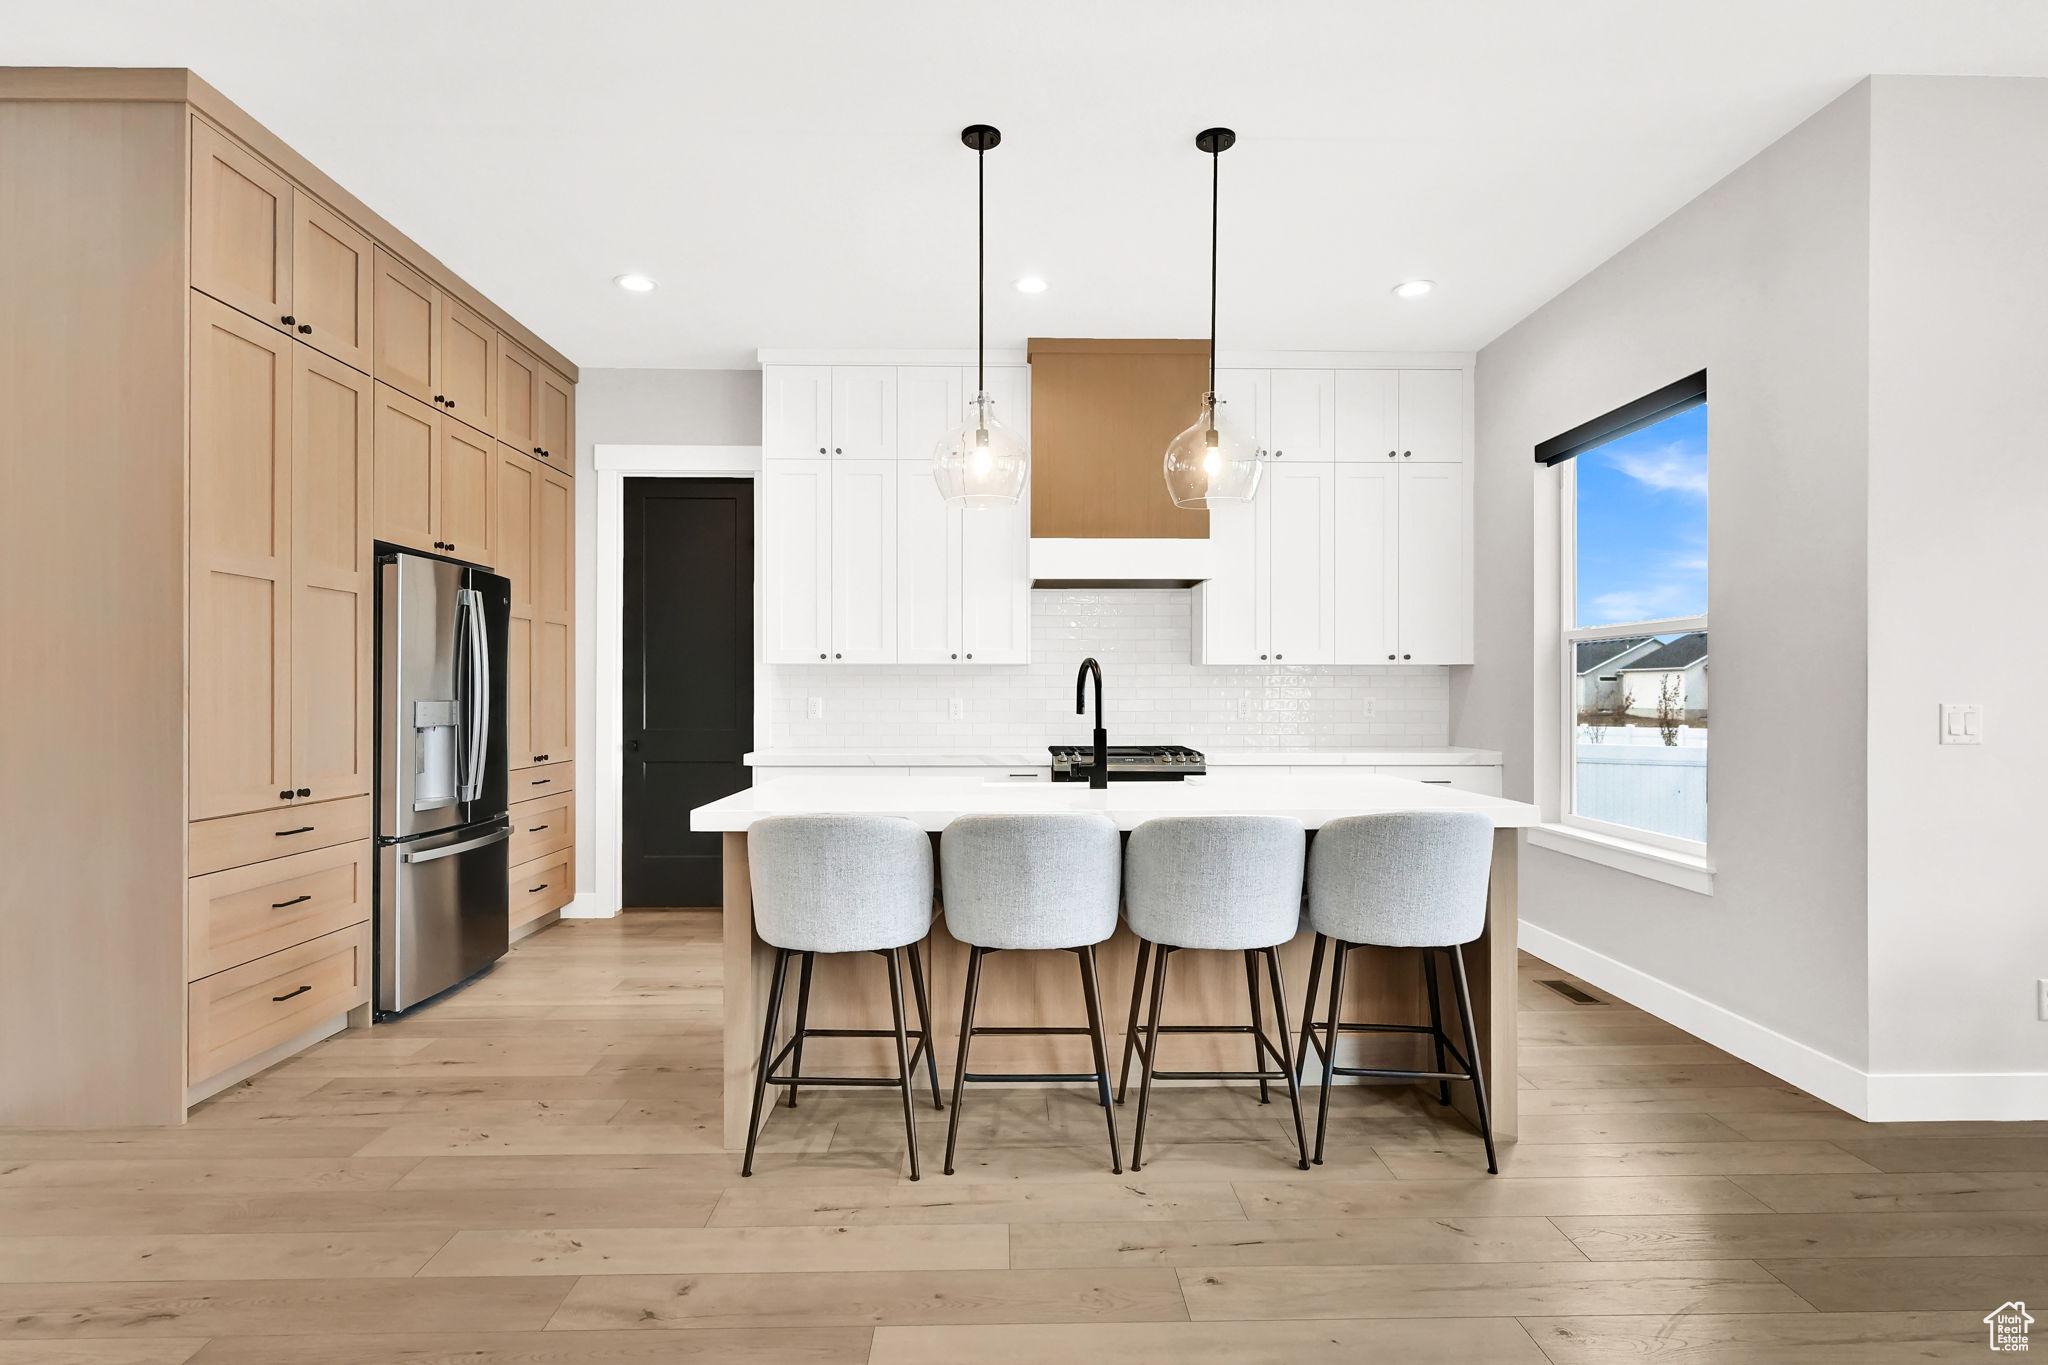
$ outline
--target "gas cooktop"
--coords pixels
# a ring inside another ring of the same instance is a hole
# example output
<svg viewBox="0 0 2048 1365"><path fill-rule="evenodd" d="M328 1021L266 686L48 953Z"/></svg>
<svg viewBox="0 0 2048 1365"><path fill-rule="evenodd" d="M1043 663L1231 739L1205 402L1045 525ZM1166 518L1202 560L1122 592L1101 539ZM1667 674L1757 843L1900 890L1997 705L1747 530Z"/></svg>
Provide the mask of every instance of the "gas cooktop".
<svg viewBox="0 0 2048 1365"><path fill-rule="evenodd" d="M1177 745L1108 746L1108 778L1112 781L1168 781L1206 774L1205 757L1199 750ZM1053 745L1048 747L1051 757L1051 777L1053 781L1086 782L1094 767L1094 750L1089 745Z"/></svg>

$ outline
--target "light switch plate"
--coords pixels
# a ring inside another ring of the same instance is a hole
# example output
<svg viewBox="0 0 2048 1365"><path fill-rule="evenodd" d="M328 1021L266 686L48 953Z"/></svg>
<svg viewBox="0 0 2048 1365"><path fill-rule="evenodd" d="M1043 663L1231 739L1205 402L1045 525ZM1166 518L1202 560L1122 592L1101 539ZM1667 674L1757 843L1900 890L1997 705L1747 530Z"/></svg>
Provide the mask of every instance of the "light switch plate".
<svg viewBox="0 0 2048 1365"><path fill-rule="evenodd" d="M1978 745L1983 743L1983 707L1977 704L1942 703L1940 709L1940 743Z"/></svg>
<svg viewBox="0 0 2048 1365"><path fill-rule="evenodd" d="M949 698L948 715L949 720L964 720L964 700L959 697Z"/></svg>
<svg viewBox="0 0 2048 1365"><path fill-rule="evenodd" d="M813 696L807 699L807 718L811 720L822 720L824 716L824 701L822 697Z"/></svg>

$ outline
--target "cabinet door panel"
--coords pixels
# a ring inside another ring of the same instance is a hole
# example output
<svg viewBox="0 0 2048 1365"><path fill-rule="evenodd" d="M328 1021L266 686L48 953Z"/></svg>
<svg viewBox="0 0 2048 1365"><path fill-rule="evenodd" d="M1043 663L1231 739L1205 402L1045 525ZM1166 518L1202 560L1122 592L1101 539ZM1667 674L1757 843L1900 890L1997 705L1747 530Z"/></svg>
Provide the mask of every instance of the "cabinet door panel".
<svg viewBox="0 0 2048 1365"><path fill-rule="evenodd" d="M292 313L292 268L293 188L287 179L196 117L192 125L191 249L193 285L200 290L274 328L285 329L284 316Z"/></svg>
<svg viewBox="0 0 2048 1365"><path fill-rule="evenodd" d="M1334 464L1287 462L1269 466L1259 498L1264 507L1266 583L1262 594L1269 621L1268 636L1273 661L1300 664L1323 664L1331 661L1334 620L1331 590L1334 529Z"/></svg>
<svg viewBox="0 0 2048 1365"><path fill-rule="evenodd" d="M896 642L896 529L897 465L891 460L834 460L832 472L831 537L832 651L835 661L854 663L895 662Z"/></svg>
<svg viewBox="0 0 2048 1365"><path fill-rule="evenodd" d="M898 460L930 462L939 440L960 425L964 408L961 371L952 367L901 367L896 372L896 395L897 411L895 453ZM1006 411L1001 414L1005 422L1011 419Z"/></svg>
<svg viewBox="0 0 2048 1365"><path fill-rule="evenodd" d="M959 655L959 555L960 513L947 507L927 469L914 463L900 466L897 487L896 541L898 597L898 662L926 664L955 662Z"/></svg>
<svg viewBox="0 0 2048 1365"><path fill-rule="evenodd" d="M1336 459L1343 462L1388 461L1399 458L1399 372L1391 370L1338 370L1335 380Z"/></svg>
<svg viewBox="0 0 2048 1365"><path fill-rule="evenodd" d="M1271 371L1269 434L1275 459L1328 462L1335 456L1335 372L1330 370L1282 370Z"/></svg>
<svg viewBox="0 0 2048 1365"><path fill-rule="evenodd" d="M207 298L194 296L191 316L189 758L191 820L279 806L291 786L291 343L283 334Z"/></svg>
<svg viewBox="0 0 2048 1365"><path fill-rule="evenodd" d="M1466 532L1466 473L1463 464L1404 464L1400 470L1400 568L1399 577L1401 662L1446 664L1471 662L1469 560Z"/></svg>
<svg viewBox="0 0 2048 1365"><path fill-rule="evenodd" d="M1399 373L1399 430L1404 462L1459 462L1465 459L1464 422L1464 373L1456 370L1406 370Z"/></svg>
<svg viewBox="0 0 2048 1365"><path fill-rule="evenodd" d="M296 786L317 800L364 794L371 789L374 575L370 528L373 380L348 366L297 344L293 406L292 478L293 512L292 681L293 769Z"/></svg>
<svg viewBox="0 0 2048 1365"><path fill-rule="evenodd" d="M542 468L533 458L501 443L497 449L495 570L509 580L512 614L532 616L533 610L536 566L534 554L534 541L537 494Z"/></svg>
<svg viewBox="0 0 2048 1365"><path fill-rule="evenodd" d="M536 419L540 457L557 469L573 474L575 459L573 444L573 385L544 365L538 369L537 408Z"/></svg>
<svg viewBox="0 0 2048 1365"><path fill-rule="evenodd" d="M493 524L494 481L498 459L495 443L445 412L440 419L439 460L436 529L447 553L487 567L494 563Z"/></svg>
<svg viewBox="0 0 2048 1365"><path fill-rule="evenodd" d="M958 511L960 643L963 663L1023 663L1029 660L1030 623L1029 526L1029 490L1011 507Z"/></svg>
<svg viewBox="0 0 2048 1365"><path fill-rule="evenodd" d="M443 296L439 391L447 401L443 406L450 415L487 434L496 432L495 386L497 331L479 316L456 301Z"/></svg>
<svg viewBox="0 0 2048 1365"><path fill-rule="evenodd" d="M763 457L802 459L829 456L831 441L831 394L832 372L829 366L767 366L763 372Z"/></svg>
<svg viewBox="0 0 2048 1365"><path fill-rule="evenodd" d="M1197 637L1196 659L1203 664L1256 664L1266 650L1259 594L1262 578L1258 532L1259 508L1256 503L1215 508L1208 513L1213 574L1196 588Z"/></svg>
<svg viewBox="0 0 2048 1365"><path fill-rule="evenodd" d="M533 767L540 762L533 720L536 670L534 649L535 623L531 615L522 616L516 613L509 616L507 634L506 722L508 766L513 771Z"/></svg>
<svg viewBox="0 0 2048 1365"><path fill-rule="evenodd" d="M377 379L425 403L438 394L441 312L439 292L427 279L381 249L375 252L374 337L373 373Z"/></svg>
<svg viewBox="0 0 2048 1365"><path fill-rule="evenodd" d="M831 640L832 470L830 459L766 461L759 480L762 489L760 574L764 621L762 633L763 660L774 664L828 661Z"/></svg>
<svg viewBox="0 0 2048 1365"><path fill-rule="evenodd" d="M498 438L522 453L539 456L539 430L537 418L539 403L539 363L525 349L501 335L499 339Z"/></svg>
<svg viewBox="0 0 2048 1365"><path fill-rule="evenodd" d="M375 538L429 553L438 551L437 481L441 419L433 407L380 384L376 387L373 479Z"/></svg>
<svg viewBox="0 0 2048 1365"><path fill-rule="evenodd" d="M1340 463L1336 470L1334 607L1335 611L1335 662L1342 664L1384 664L1398 661L1399 507L1398 469L1382 452L1377 462Z"/></svg>
<svg viewBox="0 0 2048 1365"><path fill-rule="evenodd" d="M855 366L833 368L831 389L832 441L834 458L865 460L895 459L897 410L895 369L882 367Z"/></svg>
<svg viewBox="0 0 2048 1365"><path fill-rule="evenodd" d="M372 241L307 195L295 195L296 210L292 242L293 282L290 311L296 319L295 335L329 355L367 373L372 368L374 272L374 246Z"/></svg>
<svg viewBox="0 0 2048 1365"><path fill-rule="evenodd" d="M532 706L533 718L532 743L542 762L560 762L573 757L575 652L574 625L574 483L564 472L543 467L537 488L534 539L535 579Z"/></svg>
<svg viewBox="0 0 2048 1365"><path fill-rule="evenodd" d="M1263 451L1270 449L1270 372L1262 370L1218 370L1215 380L1219 406L1219 422L1233 430L1257 449Z"/></svg>

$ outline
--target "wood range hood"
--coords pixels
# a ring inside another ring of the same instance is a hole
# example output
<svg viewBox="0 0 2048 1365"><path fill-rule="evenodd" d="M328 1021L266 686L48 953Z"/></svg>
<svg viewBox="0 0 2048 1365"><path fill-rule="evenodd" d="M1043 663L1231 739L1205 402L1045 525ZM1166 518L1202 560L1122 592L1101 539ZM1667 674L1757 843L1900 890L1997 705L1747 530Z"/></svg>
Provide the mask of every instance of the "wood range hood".
<svg viewBox="0 0 2048 1365"><path fill-rule="evenodd" d="M1176 339L1032 339L1028 354L1032 369L1031 570L1034 587L1186 587L1209 576L1212 552L1207 512L1176 508L1164 484L1163 459L1170 440L1194 421L1208 382L1208 342Z"/></svg>

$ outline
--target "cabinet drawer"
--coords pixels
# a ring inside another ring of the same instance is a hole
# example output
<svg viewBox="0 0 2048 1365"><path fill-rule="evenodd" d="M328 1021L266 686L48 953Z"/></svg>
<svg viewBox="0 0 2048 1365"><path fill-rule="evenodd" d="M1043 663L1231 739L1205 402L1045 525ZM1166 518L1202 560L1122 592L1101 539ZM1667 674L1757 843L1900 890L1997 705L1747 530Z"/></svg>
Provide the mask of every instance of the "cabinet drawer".
<svg viewBox="0 0 2048 1365"><path fill-rule="evenodd" d="M1499 796L1501 789L1501 771L1499 767L1470 765L1408 766L1381 766L1373 770L1381 775L1397 777L1481 794Z"/></svg>
<svg viewBox="0 0 2048 1365"><path fill-rule="evenodd" d="M565 850L510 868L508 883L509 926L515 929L567 904L573 898L573 850Z"/></svg>
<svg viewBox="0 0 2048 1365"><path fill-rule="evenodd" d="M188 979L196 980L370 919L372 904L371 843L363 840L191 878L187 889Z"/></svg>
<svg viewBox="0 0 2048 1365"><path fill-rule="evenodd" d="M565 792L513 804L510 809L513 830L508 853L510 864L516 866L570 847L574 840L574 793Z"/></svg>
<svg viewBox="0 0 2048 1365"><path fill-rule="evenodd" d="M282 1043L329 1018L367 1002L370 988L370 925L361 923L210 976L188 985L188 1083L197 1082Z"/></svg>
<svg viewBox="0 0 2048 1365"><path fill-rule="evenodd" d="M368 838L372 832L371 796L363 795L329 801L201 821L188 826L188 875L193 877L295 853Z"/></svg>
<svg viewBox="0 0 2048 1365"><path fill-rule="evenodd" d="M563 761L512 771L508 782L509 800L514 803L574 790L574 761Z"/></svg>

